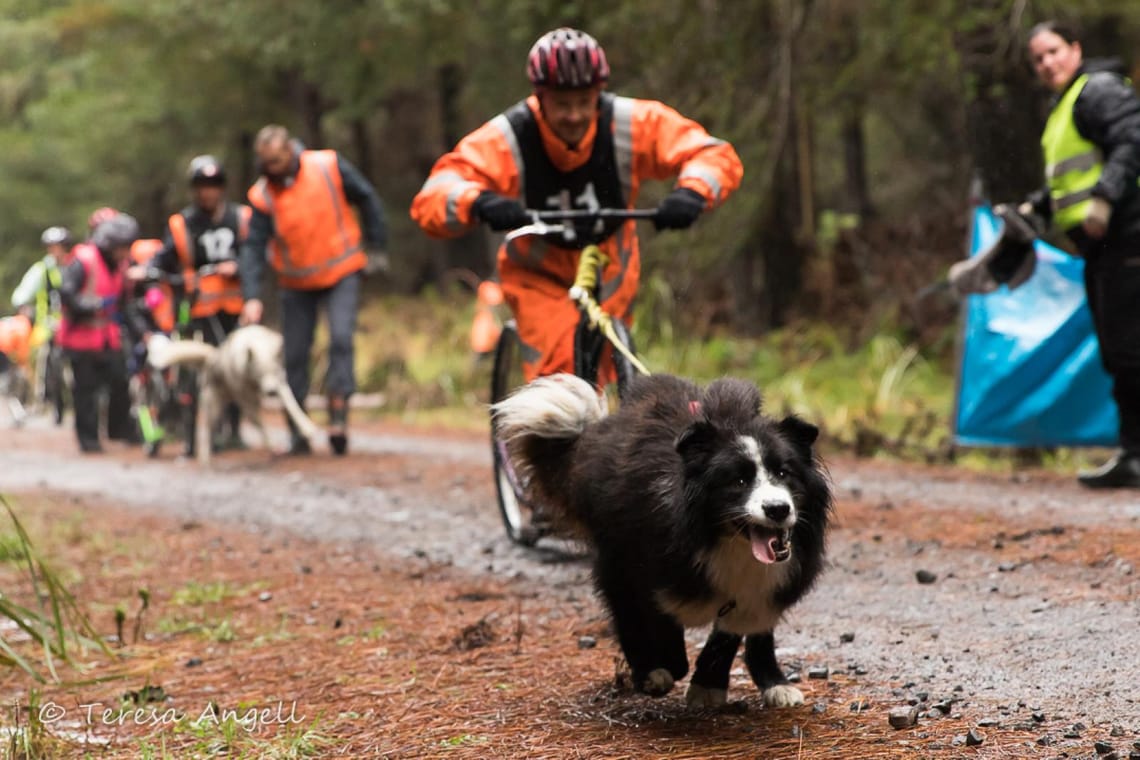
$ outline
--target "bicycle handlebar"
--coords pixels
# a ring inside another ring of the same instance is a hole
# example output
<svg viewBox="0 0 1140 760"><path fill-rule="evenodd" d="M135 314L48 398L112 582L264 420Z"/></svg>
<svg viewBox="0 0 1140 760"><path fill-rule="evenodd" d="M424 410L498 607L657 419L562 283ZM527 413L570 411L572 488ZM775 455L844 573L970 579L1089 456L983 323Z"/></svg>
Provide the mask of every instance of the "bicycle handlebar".
<svg viewBox="0 0 1140 760"><path fill-rule="evenodd" d="M145 269L143 280L145 282L164 282L173 285L183 285L185 280L184 272L173 273L151 265L147 265ZM219 265L211 264L198 268L195 272L196 277L203 277L218 273Z"/></svg>
<svg viewBox="0 0 1140 760"><path fill-rule="evenodd" d="M653 219L657 213L657 209L634 209L600 208L598 209L536 210L527 210L527 214L537 221L577 220L590 219Z"/></svg>
<svg viewBox="0 0 1140 760"><path fill-rule="evenodd" d="M598 209L587 209L525 210L533 221L528 224L510 231L505 235L505 242L509 242L518 238L533 235L563 234L572 240L572 229L565 222L585 220L616 219L620 220L639 219L654 219L657 213L657 209L630 209L600 208Z"/></svg>

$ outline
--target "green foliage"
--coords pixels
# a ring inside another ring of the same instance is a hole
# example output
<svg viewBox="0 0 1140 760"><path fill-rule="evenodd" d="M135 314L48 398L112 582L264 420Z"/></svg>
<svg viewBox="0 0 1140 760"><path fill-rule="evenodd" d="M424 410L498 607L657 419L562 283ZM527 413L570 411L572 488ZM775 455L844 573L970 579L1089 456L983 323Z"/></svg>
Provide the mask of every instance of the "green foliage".
<svg viewBox="0 0 1140 760"><path fill-rule="evenodd" d="M238 595L239 591L226 582L201 582L192 579L172 593L172 603L181 606L199 606L223 601L228 598Z"/></svg>
<svg viewBox="0 0 1140 760"><path fill-rule="evenodd" d="M823 257L812 231L833 232L818 210L864 213L852 207L851 128L862 130L868 199L883 220L900 226L961 213L976 148L970 134L981 134L970 109L980 97L1004 99L1011 85L991 71L1025 73L1020 37L1034 21L1061 12L1081 18L1096 35L1087 49L1129 55L1140 38L1140 6L1126 0L971 0L965 3L948 0L662 0L654 4L607 0L397 0L306 2L298 0L0 0L0 138L6 148L0 156L0 293L5 293L37 255L37 233L48 225L64 223L80 231L90 210L106 204L138 215L147 236L159 235L166 216L187 202L182 173L190 156L205 152L219 154L231 168L231 197L240 197L252 176L250 137L265 122L283 122L310 144L340 148L374 180L387 207L398 283L422 282L426 258L450 255L416 231L404 212L432 163L453 141L528 93L522 61L536 36L559 24L579 25L595 34L606 48L613 68L612 91L665 101L737 147L747 171L737 194L688 234L646 235L644 270L659 302L675 299L703 308L729 299L731 324L752 327L751 302L786 290L794 303L802 287L769 264ZM947 262L960 253L959 239L942 238L929 246ZM668 188L660 182L644 186L640 205L652 205ZM1033 146L1032 119L1021 119L1013 141ZM445 97L444 70L457 74L455 93ZM460 380L437 391L453 396ZM444 100L453 118L444 124Z"/></svg>

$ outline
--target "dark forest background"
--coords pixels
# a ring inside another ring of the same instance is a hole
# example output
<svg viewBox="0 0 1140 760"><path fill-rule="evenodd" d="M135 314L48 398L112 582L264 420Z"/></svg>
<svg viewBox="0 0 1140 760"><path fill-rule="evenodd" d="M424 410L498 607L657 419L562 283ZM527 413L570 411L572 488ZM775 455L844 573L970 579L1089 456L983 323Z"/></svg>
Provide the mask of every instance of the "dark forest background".
<svg viewBox="0 0 1140 760"><path fill-rule="evenodd" d="M745 184L732 200L688 233L647 237L644 308L682 312L689 329L759 333L795 319L826 320L873 332L882 320L900 317L922 327L913 296L962 253L972 178L979 177L993 200L1017 199L1039 183L1039 137L1048 97L1035 83L1024 54L1024 34L1035 22L1060 15L1084 28L1086 56L1119 56L1139 75L1140 7L1133 0L1052 2L1021 0L695 0L542 2L538 0L69 0L0 0L0 283L7 291L38 253L39 231L62 222L80 231L90 210L107 204L135 213L148 235L158 235L166 216L186 203L185 167L191 156L211 151L226 160L233 198L253 180L250 142L257 129L268 121L287 124L308 146L338 148L374 182L387 206L394 271L375 288L410 293L456 279L456 269L489 274L495 240L481 231L449 244L428 240L409 221L406 209L436 158L467 132L528 93L522 62L534 38L555 25L575 25L593 33L609 53L613 92L666 101L735 145L746 165ZM650 186L641 205L655 202L669 188Z"/></svg>

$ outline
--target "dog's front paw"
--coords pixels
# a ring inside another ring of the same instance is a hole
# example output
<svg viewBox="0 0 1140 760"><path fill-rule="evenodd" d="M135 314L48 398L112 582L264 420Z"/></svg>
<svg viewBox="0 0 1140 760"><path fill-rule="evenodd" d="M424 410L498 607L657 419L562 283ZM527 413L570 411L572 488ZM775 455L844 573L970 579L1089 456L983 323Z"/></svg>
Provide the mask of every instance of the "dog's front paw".
<svg viewBox="0 0 1140 760"><path fill-rule="evenodd" d="M766 706L779 708L796 706L804 704L804 697L801 691L795 687L787 684L779 684L769 688L763 692L763 698Z"/></svg>
<svg viewBox="0 0 1140 760"><path fill-rule="evenodd" d="M726 704L727 698L727 690L714 688L704 687L694 683L690 683L686 696L686 701L689 707L696 708L718 708Z"/></svg>
<svg viewBox="0 0 1140 760"><path fill-rule="evenodd" d="M641 691L652 697L658 697L663 696L673 689L674 684L674 680L669 671L663 668L658 668L650 672L641 684Z"/></svg>

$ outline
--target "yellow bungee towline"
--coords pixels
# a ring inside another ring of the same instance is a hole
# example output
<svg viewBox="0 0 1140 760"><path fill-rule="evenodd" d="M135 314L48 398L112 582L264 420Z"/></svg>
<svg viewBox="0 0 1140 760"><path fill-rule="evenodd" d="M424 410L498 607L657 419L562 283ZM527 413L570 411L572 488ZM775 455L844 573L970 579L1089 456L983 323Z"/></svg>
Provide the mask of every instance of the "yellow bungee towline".
<svg viewBox="0 0 1140 760"><path fill-rule="evenodd" d="M596 329L603 334L613 347L621 353L640 374L647 375L651 374L649 370L618 337L613 326L613 316L604 310L594 297L601 271L608 264L609 260L605 253L596 245L587 245L581 252L575 281L569 291L570 296L586 314L591 328Z"/></svg>

